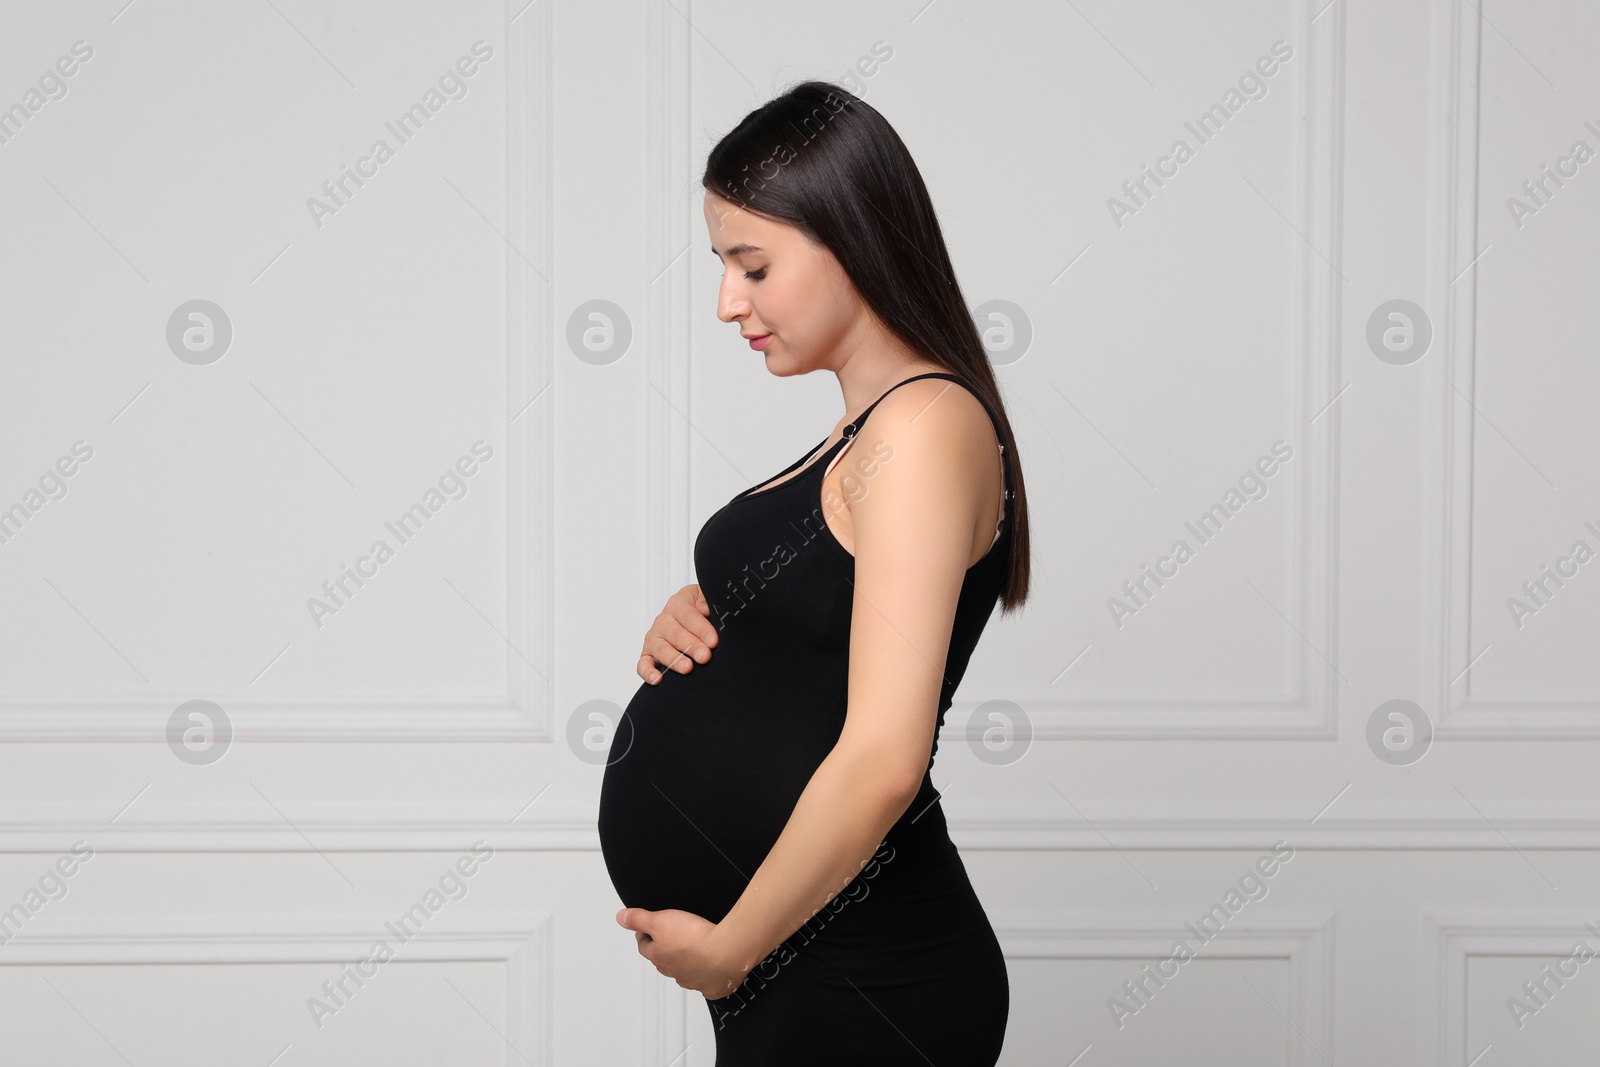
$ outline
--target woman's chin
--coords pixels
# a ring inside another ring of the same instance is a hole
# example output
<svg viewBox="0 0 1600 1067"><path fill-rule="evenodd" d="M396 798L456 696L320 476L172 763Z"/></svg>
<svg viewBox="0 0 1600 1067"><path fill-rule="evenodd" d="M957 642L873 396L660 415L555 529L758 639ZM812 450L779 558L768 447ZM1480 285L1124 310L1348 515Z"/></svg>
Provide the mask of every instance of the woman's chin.
<svg viewBox="0 0 1600 1067"><path fill-rule="evenodd" d="M762 354L766 367L769 372L779 376L790 376L803 375L824 368L820 365L810 363L805 360L796 358L789 352L782 350L775 352L770 347Z"/></svg>

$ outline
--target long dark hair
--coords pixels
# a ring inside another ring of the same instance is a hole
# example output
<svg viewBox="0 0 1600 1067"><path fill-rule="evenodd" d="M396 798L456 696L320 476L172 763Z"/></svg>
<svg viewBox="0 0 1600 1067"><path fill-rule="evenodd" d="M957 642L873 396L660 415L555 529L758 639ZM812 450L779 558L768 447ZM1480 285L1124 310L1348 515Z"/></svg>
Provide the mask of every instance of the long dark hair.
<svg viewBox="0 0 1600 1067"><path fill-rule="evenodd" d="M1002 615L1024 603L1030 585L1030 551L1026 494L1018 450L992 367L958 283L929 194L907 148L881 113L848 91L825 81L807 80L749 113L711 149L702 179L704 189L753 213L795 226L834 255L870 309L905 345L967 381L986 399L1001 425L1011 502L1011 555L1007 580L1001 592Z"/></svg>

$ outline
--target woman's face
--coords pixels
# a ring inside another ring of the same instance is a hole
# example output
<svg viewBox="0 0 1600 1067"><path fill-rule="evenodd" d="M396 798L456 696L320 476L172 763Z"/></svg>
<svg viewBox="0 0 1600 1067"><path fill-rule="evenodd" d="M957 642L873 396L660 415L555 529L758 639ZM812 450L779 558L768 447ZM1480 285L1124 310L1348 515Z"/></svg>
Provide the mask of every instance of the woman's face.
<svg viewBox="0 0 1600 1067"><path fill-rule="evenodd" d="M704 211L712 248L724 264L717 309L719 319L739 325L741 334L755 341L768 334L761 350L770 371L779 375L802 374L818 369L837 369L852 351L876 333L865 303L832 253L793 226L754 214L708 192L705 197Z"/></svg>

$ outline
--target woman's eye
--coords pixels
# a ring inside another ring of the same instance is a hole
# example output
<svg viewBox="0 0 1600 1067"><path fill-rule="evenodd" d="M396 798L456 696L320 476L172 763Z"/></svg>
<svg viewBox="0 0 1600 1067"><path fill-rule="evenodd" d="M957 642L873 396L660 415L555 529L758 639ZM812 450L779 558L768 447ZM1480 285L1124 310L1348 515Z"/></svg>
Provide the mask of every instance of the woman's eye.
<svg viewBox="0 0 1600 1067"><path fill-rule="evenodd" d="M758 281L762 280L765 276L765 268L760 268L756 270L744 272L744 277L751 280Z"/></svg>

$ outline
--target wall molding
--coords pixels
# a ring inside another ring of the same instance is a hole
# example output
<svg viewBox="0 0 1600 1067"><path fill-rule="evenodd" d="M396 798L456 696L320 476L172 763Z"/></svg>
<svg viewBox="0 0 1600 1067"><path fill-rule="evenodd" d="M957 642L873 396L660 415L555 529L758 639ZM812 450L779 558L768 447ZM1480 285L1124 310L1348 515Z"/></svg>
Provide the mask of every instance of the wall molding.
<svg viewBox="0 0 1600 1067"><path fill-rule="evenodd" d="M1046 686L1005 694L1028 711L1036 739L1211 740L1332 740L1338 737L1338 675L1328 663L1338 663L1338 559L1340 410L1333 400L1341 390L1342 279L1334 265L1341 261L1344 156L1343 125L1345 88L1345 5L1327 5L1325 0L1303 0L1293 5L1298 41L1308 42L1296 86L1296 112L1290 132L1296 164L1293 206L1288 213L1305 241L1293 265L1294 329L1298 357L1291 408L1295 417L1297 454L1308 457L1304 482L1296 490L1293 603L1283 607L1301 636L1294 636L1294 690L1280 699L1218 699L1191 701L1064 697Z"/></svg>
<svg viewBox="0 0 1600 1067"><path fill-rule="evenodd" d="M399 698L309 698L293 700L237 700L226 697L216 699L230 718L234 742L463 741L550 740L551 701L541 678L517 680L521 671L510 670L517 697ZM168 717L187 697L90 700L67 698L0 700L0 740L7 742L147 742L165 745ZM529 632L545 634L517 647L532 649L549 643L549 619L535 619ZM513 596L512 610L522 610Z"/></svg>
<svg viewBox="0 0 1600 1067"><path fill-rule="evenodd" d="M1000 911L991 912L991 921L1007 959L1093 960L1118 959L1129 961L1128 980L1137 979L1139 965L1170 956L1176 939L1184 939L1195 952L1195 960L1220 959L1286 960L1290 972L1289 1003L1285 1006L1276 1005L1299 1036L1290 1035L1286 1061L1292 1067L1319 1067L1334 1060L1334 914L1327 912L1271 912L1254 915L1245 910L1232 918L1211 941L1201 944L1184 928L1202 912L1120 913L1092 911ZM1159 989L1145 1010L1160 1011ZM1107 989L1106 997L1127 998L1120 989ZM1167 982L1182 981L1181 969ZM1139 1026L1137 1015L1125 1025ZM1065 1058L1081 1050L1067 1049Z"/></svg>
<svg viewBox="0 0 1600 1067"><path fill-rule="evenodd" d="M667 597L694 579L692 556L694 533L690 515L691 427L687 415L690 406L692 363L689 356L692 318L690 267L695 234L703 227L691 165L694 154L690 121L690 26L673 3L649 3L647 162L649 178L648 262L653 269L646 293L647 319L644 332L648 339L644 396L646 524L644 534L647 610L645 617L652 617Z"/></svg>
<svg viewBox="0 0 1600 1067"><path fill-rule="evenodd" d="M1579 938L1596 947L1594 935L1582 924L1596 921L1596 912L1518 912L1427 908L1422 911L1416 1000L1420 1010L1418 1032L1418 1064L1454 1067L1469 1063L1482 1049L1467 1050L1467 966L1472 956L1523 956L1547 959L1568 955ZM1521 989L1510 989L1506 996L1523 996Z"/></svg>
<svg viewBox="0 0 1600 1067"><path fill-rule="evenodd" d="M1424 592L1424 603L1438 606L1423 618L1425 664L1432 666L1419 691L1429 694L1437 711L1436 738L1490 740L1567 740L1600 738L1600 700L1484 700L1471 695L1469 665L1484 650L1473 647L1471 581L1475 417L1457 394L1475 397L1477 270L1467 268L1478 257L1481 10L1469 0L1435 0L1433 5L1434 87L1432 163L1437 193L1431 224L1430 304L1440 310L1436 333L1437 354L1427 365L1427 468L1431 475L1429 527L1434 531L1433 568Z"/></svg>
<svg viewBox="0 0 1600 1067"><path fill-rule="evenodd" d="M552 380L551 332L553 293L523 259L525 253L548 274L553 257L552 231L553 198L551 128L552 15L548 3L531 9L506 26L506 235L518 251L506 247L507 310L506 449L508 454L507 545L507 693L490 696L261 699L241 694L210 695L228 713L237 741L545 741L554 738L552 685L523 659L524 654L549 672L554 666L554 415L548 397L522 411ZM103 742L164 741L168 716L189 696L112 698L98 697L0 698L0 742ZM505 5L506 19L513 13L513 0Z"/></svg>
<svg viewBox="0 0 1600 1067"><path fill-rule="evenodd" d="M267 914L98 915L53 916L49 911L41 913L0 949L0 966L77 965L141 965L305 963L342 964L367 957L394 914L381 912L291 916ZM548 912L452 914L446 910L431 917L386 966L423 962L498 962L506 964L506 1030L508 1067L553 1063L553 1003L552 917Z"/></svg>
<svg viewBox="0 0 1600 1067"><path fill-rule="evenodd" d="M1055 795L1036 798L965 799L945 805L952 839L962 851L1262 850L1283 839L1297 849L1511 850L1524 849L1600 849L1600 801L1497 799L1487 812L1492 823L1454 798L1359 802L1349 797L1311 823L1325 801L1194 801L1183 799L1085 804L1083 817ZM460 851L483 839L499 851L599 851L594 800L545 798L519 816L526 800L369 802L300 801L277 796L277 810L256 801L142 801L110 823L125 800L13 804L0 811L0 851L58 854L84 839L98 852L161 852Z"/></svg>

